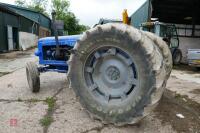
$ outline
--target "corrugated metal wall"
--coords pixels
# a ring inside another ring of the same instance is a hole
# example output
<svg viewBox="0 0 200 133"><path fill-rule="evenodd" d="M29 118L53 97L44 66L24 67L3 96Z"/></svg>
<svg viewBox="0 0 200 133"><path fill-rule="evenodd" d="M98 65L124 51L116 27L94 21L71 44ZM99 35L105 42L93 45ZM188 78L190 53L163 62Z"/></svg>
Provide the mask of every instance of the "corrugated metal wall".
<svg viewBox="0 0 200 133"><path fill-rule="evenodd" d="M19 21L18 17L12 14L0 11L0 32L1 30L0 35L0 51L6 51L8 50L8 46L7 31L7 26L9 25L13 27L18 28L19 26Z"/></svg>
<svg viewBox="0 0 200 133"><path fill-rule="evenodd" d="M150 2L151 1L147 0L136 12L132 14L131 19L131 25L132 25L137 28L138 28L140 27L142 23L146 22L150 19L149 18L150 13L149 15Z"/></svg>
<svg viewBox="0 0 200 133"><path fill-rule="evenodd" d="M51 29L51 22L48 18L41 14L40 15L40 24L41 26L46 28Z"/></svg>
<svg viewBox="0 0 200 133"><path fill-rule="evenodd" d="M9 25L13 27L19 27L19 23L18 16L12 15L13 14L4 13L4 23L6 25L4 26Z"/></svg>
<svg viewBox="0 0 200 133"><path fill-rule="evenodd" d="M38 35L38 24L33 22L33 21L30 20L23 17L20 17L20 31L31 33Z"/></svg>
<svg viewBox="0 0 200 133"><path fill-rule="evenodd" d="M0 35L0 51L8 50L7 49L7 44L5 39L6 39L5 29L4 25L3 12L0 12L0 32L1 30Z"/></svg>

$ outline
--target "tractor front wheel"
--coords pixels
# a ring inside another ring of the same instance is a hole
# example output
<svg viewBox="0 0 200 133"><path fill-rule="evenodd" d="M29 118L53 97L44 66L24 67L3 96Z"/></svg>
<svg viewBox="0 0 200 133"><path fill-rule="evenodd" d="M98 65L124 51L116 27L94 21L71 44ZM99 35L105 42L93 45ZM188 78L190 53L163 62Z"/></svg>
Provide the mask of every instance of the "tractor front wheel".
<svg viewBox="0 0 200 133"><path fill-rule="evenodd" d="M28 84L31 90L31 91L35 93L35 92L39 92L40 88L40 76L39 78L40 73L39 72L36 64L32 62L28 62L30 63L27 63L26 68L26 72Z"/></svg>

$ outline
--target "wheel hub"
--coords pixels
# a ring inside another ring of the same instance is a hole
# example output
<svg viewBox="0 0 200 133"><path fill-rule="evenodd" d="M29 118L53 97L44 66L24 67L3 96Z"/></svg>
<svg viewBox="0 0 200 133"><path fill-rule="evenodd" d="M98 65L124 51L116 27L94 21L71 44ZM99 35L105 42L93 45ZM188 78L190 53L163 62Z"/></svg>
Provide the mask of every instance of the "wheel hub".
<svg viewBox="0 0 200 133"><path fill-rule="evenodd" d="M95 97L97 95L107 101L127 98L133 91L133 89L137 87L138 83L136 71L135 66L129 55L120 49L113 47L104 47L106 48L101 48L95 51L88 57L86 62L85 65L85 80L92 93Z"/></svg>
<svg viewBox="0 0 200 133"><path fill-rule="evenodd" d="M109 79L113 81L115 81L119 79L120 77L120 72L118 68L114 66L111 66L107 68L106 73Z"/></svg>

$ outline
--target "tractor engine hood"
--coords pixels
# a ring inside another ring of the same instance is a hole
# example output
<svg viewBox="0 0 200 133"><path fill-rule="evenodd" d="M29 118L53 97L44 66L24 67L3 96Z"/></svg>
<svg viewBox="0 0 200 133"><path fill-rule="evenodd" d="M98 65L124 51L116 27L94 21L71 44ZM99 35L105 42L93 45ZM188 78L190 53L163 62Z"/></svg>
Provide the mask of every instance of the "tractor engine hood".
<svg viewBox="0 0 200 133"><path fill-rule="evenodd" d="M78 40L83 36L81 35L73 35L69 36L60 36L58 37L59 43L60 46L65 45L70 47L74 47L74 46ZM35 52L35 55L38 56L39 56L42 51L42 47L45 46L55 46L56 44L55 37L44 37L46 38L42 38L38 40L38 48Z"/></svg>
<svg viewBox="0 0 200 133"><path fill-rule="evenodd" d="M60 36L58 37L59 41L59 45L67 45L73 47L74 47L75 44L77 40L78 40L83 36L81 35L72 35L70 36ZM45 45L56 45L55 37L47 37L39 39L38 44L38 48L41 44L42 46Z"/></svg>

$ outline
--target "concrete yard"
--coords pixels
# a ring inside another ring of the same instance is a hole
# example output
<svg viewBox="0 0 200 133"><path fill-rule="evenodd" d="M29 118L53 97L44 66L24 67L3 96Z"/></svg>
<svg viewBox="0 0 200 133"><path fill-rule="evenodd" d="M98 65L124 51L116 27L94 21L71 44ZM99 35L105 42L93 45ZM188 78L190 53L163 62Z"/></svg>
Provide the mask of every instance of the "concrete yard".
<svg viewBox="0 0 200 133"><path fill-rule="evenodd" d="M187 70L177 68L173 70L170 78L167 84L167 88L159 105L150 115L146 117L139 123L135 125L130 125L119 127L112 125L105 125L100 122L89 117L88 113L81 106L72 89L70 89L66 78L66 74L55 73L51 72L41 74L41 88L40 92L35 94L30 91L26 78L25 67L26 62L31 61L38 61L32 54L33 50L23 54L18 58L14 58L10 53L5 55L10 55L8 59L4 56L0 56L0 98L0 132L3 133L74 133L108 133L112 132L117 133L172 133L180 132L191 133L200 133L200 72L193 69ZM180 114L185 117L181 119L175 115ZM51 102L52 102L54 106L50 106Z"/></svg>

